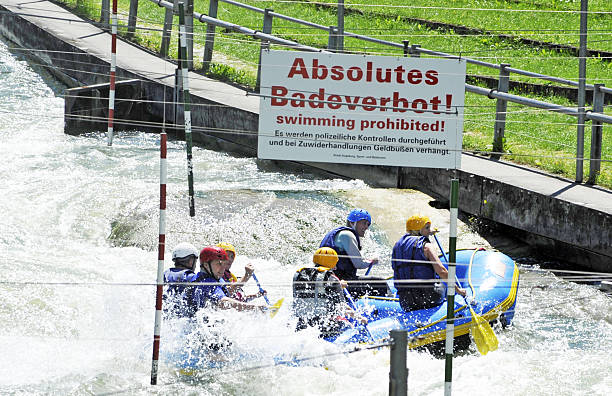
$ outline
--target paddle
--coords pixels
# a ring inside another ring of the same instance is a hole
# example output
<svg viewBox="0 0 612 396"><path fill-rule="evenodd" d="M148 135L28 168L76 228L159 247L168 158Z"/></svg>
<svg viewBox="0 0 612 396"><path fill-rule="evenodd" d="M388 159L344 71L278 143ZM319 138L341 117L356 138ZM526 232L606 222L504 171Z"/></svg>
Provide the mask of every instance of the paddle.
<svg viewBox="0 0 612 396"><path fill-rule="evenodd" d="M347 289L343 288L344 293L346 297L349 307L355 311L353 312L357 312L357 308L355 303L352 297ZM362 326L365 330L368 336L371 340L373 342L374 342L374 338L367 327L367 325L359 323L357 320L354 320L356 324Z"/></svg>
<svg viewBox="0 0 612 396"><path fill-rule="evenodd" d="M252 276L256 283L259 289L260 293L262 293L263 296L267 304L270 305L270 302L268 298L260 284L257 277L253 271ZM282 301L280 299L281 303L282 305Z"/></svg>
<svg viewBox="0 0 612 396"><path fill-rule="evenodd" d="M278 312L284 301L284 298L280 298L276 303L272 305L268 308L270 312L270 318L274 318L274 317Z"/></svg>
<svg viewBox="0 0 612 396"><path fill-rule="evenodd" d="M274 318L274 317L278 312L284 301L284 298L282 298L268 308L270 312L270 318ZM258 287L260 292L264 298L267 304L269 305L271 304L265 292L261 286L259 281L254 272L253 271L252 276L256 283Z"/></svg>
<svg viewBox="0 0 612 396"><path fill-rule="evenodd" d="M471 301L468 305L474 324L470 329L470 331L478 350L482 355L486 355L490 351L496 350L498 346L498 340L493 331L489 323L484 318L477 314L472 307ZM439 241L436 235L433 234L434 238L438 245L443 257L447 263L449 262ZM476 249L470 260L470 267L474 256L477 250ZM460 288L462 286L457 277L455 279ZM474 290L470 282L470 286L472 290L472 295L474 298Z"/></svg>
<svg viewBox="0 0 612 396"><path fill-rule="evenodd" d="M368 267L367 272L366 270L365 276L368 276L372 268L373 264L372 262Z"/></svg>

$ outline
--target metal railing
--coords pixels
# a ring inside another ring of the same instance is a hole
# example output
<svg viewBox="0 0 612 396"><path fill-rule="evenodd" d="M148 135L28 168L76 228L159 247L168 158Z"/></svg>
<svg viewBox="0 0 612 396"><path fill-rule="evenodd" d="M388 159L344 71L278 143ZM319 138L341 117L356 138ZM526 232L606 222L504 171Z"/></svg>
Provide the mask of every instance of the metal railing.
<svg viewBox="0 0 612 396"><path fill-rule="evenodd" d="M214 45L215 28L220 27L230 31L250 36L261 41L260 52L272 43L303 51L314 52L342 52L345 37L361 40L403 50L404 56L418 57L422 54L450 59L462 59L470 64L491 68L499 71L498 85L497 89L488 89L466 84L466 91L472 93L485 96L497 100L492 157L499 158L504 151L503 145L507 110L507 101L523 105L573 116L580 118L580 109L567 107L508 93L511 73L564 85L581 88L581 84L575 81L511 67L509 64L498 64L423 48L418 45L410 45L408 39L398 43L346 31L343 30L344 5L342 0L338 4L338 24L340 28L336 26L325 26L274 12L272 9L263 9L233 0L210 0L208 16L194 11L189 19L194 19L207 25L205 44L202 61L204 71L208 70L211 63ZM592 120L589 184L595 184L600 168L602 145L602 123L612 124L612 117L602 113L606 94L612 95L612 89L600 84L583 84L584 89L593 92L593 108L582 113L585 120ZM327 49L313 47L272 35L273 17L327 32L329 36ZM262 30L255 30L217 19L218 1L263 14ZM161 56L167 56L167 46L164 48L164 40L169 40L173 13L179 0L173 3L165 0L149 0L166 9L166 20L171 22L165 24L160 52ZM130 0L130 15L128 19L128 33L135 30L137 6L133 6L139 0ZM577 146L576 168L577 172L577 182L582 182L582 150ZM261 71L261 63L259 60L256 87L258 91ZM194 0L184 0L189 3Z"/></svg>

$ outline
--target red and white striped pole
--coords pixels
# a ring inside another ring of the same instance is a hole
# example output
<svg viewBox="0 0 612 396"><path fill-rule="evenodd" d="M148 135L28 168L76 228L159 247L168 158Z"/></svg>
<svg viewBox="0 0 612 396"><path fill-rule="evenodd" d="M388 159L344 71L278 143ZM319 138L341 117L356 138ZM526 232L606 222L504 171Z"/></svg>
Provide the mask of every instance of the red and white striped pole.
<svg viewBox="0 0 612 396"><path fill-rule="evenodd" d="M117 16L117 0L113 0L111 19L111 52L110 73L109 96L108 121L108 128L107 132L108 138L108 146L112 145L113 136L114 130L113 132L114 124L113 126L115 99L115 85L116 63L116 39L118 27Z"/></svg>
<svg viewBox="0 0 612 396"><path fill-rule="evenodd" d="M158 261L157 276L156 299L156 306L154 332L153 351L151 375L151 385L156 385L157 381L160 339L162 316L162 301L164 278L163 280L164 262L165 240L166 216L166 197L167 165L166 157L167 147L167 134L163 130L161 134L160 151L160 205L159 228Z"/></svg>

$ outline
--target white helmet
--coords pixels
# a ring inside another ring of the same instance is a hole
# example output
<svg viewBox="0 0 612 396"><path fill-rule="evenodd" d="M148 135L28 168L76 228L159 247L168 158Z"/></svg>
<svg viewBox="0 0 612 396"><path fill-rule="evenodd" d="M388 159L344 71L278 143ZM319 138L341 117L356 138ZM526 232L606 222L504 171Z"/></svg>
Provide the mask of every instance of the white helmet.
<svg viewBox="0 0 612 396"><path fill-rule="evenodd" d="M196 259L200 253L191 243L183 242L176 245L172 253L172 260L174 261L177 259L186 258L193 255Z"/></svg>

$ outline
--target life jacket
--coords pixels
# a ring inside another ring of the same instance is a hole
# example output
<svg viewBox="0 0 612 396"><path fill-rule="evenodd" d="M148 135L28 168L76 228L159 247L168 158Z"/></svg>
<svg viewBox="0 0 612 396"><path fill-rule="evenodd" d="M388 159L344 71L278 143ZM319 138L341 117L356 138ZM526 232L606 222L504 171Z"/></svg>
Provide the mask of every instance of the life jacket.
<svg viewBox="0 0 612 396"><path fill-rule="evenodd" d="M194 287L177 284L169 285L166 291L163 295L164 305L164 312L169 315L181 317L182 316L190 316L194 313L192 301ZM170 268L164 272L164 283L185 283L194 282L198 276L193 270L178 268Z"/></svg>
<svg viewBox="0 0 612 396"><path fill-rule="evenodd" d="M297 317L302 319L313 320L333 314L340 303L344 303L344 295L337 276L331 271L322 267L306 267L297 271L293 277L293 307L294 313Z"/></svg>
<svg viewBox="0 0 612 396"><path fill-rule="evenodd" d="M356 231L352 228L343 226L334 229L325 235L319 247L329 247L335 250L339 256L348 256L348 253L342 248L335 245L335 238L338 233L345 230L352 232L356 238L359 250L361 250L360 238ZM336 266L336 271L348 275L347 278L357 278L357 270L349 257L339 257L339 260ZM344 278L346 277L342 276L340 277Z"/></svg>
<svg viewBox="0 0 612 396"><path fill-rule="evenodd" d="M395 245L392 252L392 267L394 271L394 280L425 279L433 279L437 276L432 265L428 262L429 260L424 253L424 248L425 244L430 242L428 238L424 236L413 236L406 233ZM408 291L411 286L395 282L395 286L398 291ZM426 283L418 286L421 287L434 288L434 284ZM397 261L400 260L416 260L420 262L404 261Z"/></svg>
<svg viewBox="0 0 612 396"><path fill-rule="evenodd" d="M230 297L240 301L245 302L246 301L246 297L244 296L244 292L242 288L238 288L234 292L230 292L229 288L223 287L225 293ZM222 279L228 283L234 283L238 281L237 277L232 273L229 271L225 271L223 277L222 275Z"/></svg>
<svg viewBox="0 0 612 396"><path fill-rule="evenodd" d="M229 271L225 271L222 278L226 281L231 283L232 282L237 282L237 278L234 274Z"/></svg>
<svg viewBox="0 0 612 396"><path fill-rule="evenodd" d="M214 285L200 285L193 287L193 292L189 301L196 309L204 307L209 302L216 303L216 298L212 297L219 297L221 298L227 296L223 286L213 284L226 282L222 279L217 279L206 271L202 271L198 273L194 282L203 283L210 283Z"/></svg>

